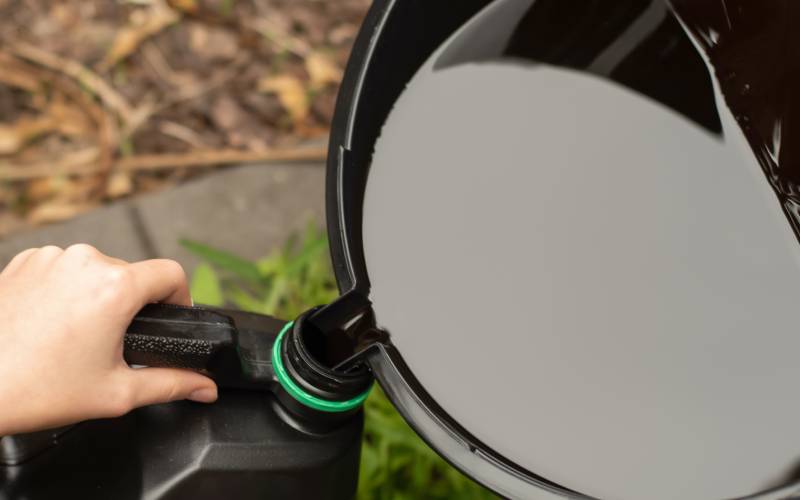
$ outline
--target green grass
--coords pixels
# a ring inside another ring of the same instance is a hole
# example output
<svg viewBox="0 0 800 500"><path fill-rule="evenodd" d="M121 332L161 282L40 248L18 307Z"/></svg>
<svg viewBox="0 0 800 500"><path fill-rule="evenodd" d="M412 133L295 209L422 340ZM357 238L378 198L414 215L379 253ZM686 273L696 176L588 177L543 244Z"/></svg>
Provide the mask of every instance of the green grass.
<svg viewBox="0 0 800 500"><path fill-rule="evenodd" d="M312 224L301 237L292 238L281 248L264 258L251 262L224 251L191 241L181 242L185 247L203 259L204 263L196 268L191 281L192 295L196 303L218 306L233 306L249 311L267 314L287 319L293 319L312 306L328 303L336 298L338 294L330 266L326 236ZM379 500L428 499L489 499L495 496L450 466L436 454L412 431L377 386L365 404L366 417L358 495L359 499Z"/></svg>

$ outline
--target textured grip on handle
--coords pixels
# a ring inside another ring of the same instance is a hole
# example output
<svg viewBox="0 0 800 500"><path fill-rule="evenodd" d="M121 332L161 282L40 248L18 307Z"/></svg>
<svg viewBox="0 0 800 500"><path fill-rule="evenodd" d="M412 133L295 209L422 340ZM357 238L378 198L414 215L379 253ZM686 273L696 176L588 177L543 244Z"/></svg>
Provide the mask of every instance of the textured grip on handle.
<svg viewBox="0 0 800 500"><path fill-rule="evenodd" d="M130 364L158 367L170 367L185 368L213 372L236 361L236 351L237 333L233 320L229 317L207 309L159 304L147 305L138 313L129 327L124 339L124 358Z"/></svg>

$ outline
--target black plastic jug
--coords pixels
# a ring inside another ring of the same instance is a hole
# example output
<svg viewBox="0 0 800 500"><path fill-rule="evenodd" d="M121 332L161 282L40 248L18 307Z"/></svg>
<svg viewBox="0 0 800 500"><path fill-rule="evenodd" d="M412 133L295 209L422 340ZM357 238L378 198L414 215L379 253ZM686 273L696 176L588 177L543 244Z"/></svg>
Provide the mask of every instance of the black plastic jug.
<svg viewBox="0 0 800 500"><path fill-rule="evenodd" d="M353 498L357 484L363 419L360 409L315 421L282 405L272 390L270 348L286 322L234 311L217 314L206 311L156 306L139 313L126 338L126 357L130 362L208 369L226 389L221 391L218 403L209 407L188 403L175 403L136 410L121 418L86 422L72 427L3 438L0 442L0 498L48 499L53 498L185 499L192 498ZM242 382L237 354L228 349L250 350L253 372ZM270 375L262 376L255 358L264 363ZM162 339L173 345L158 347Z"/></svg>

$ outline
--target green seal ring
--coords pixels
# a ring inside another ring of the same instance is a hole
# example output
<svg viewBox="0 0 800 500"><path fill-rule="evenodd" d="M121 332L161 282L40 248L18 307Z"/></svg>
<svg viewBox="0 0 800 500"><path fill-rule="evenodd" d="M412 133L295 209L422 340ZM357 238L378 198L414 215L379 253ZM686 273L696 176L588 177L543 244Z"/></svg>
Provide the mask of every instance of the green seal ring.
<svg viewBox="0 0 800 500"><path fill-rule="evenodd" d="M345 401L330 401L310 394L303 389L291 378L283 364L282 358L280 353L282 341L286 333L294 325L293 321L286 324L280 332L273 345L272 354L272 361L275 373L278 381L285 391L300 403L313 409L325 412L343 412L351 410L358 407L363 404L372 389L372 385L364 392L360 395Z"/></svg>

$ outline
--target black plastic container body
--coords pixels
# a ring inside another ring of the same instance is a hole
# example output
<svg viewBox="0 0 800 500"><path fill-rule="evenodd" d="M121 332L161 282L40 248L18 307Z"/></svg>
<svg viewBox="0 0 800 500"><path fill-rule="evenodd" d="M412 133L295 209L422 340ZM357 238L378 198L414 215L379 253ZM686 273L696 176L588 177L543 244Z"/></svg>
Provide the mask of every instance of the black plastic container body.
<svg viewBox="0 0 800 500"><path fill-rule="evenodd" d="M218 403L210 406L188 403L177 403L141 409L119 419L83 423L63 434L57 445L18 465L0 467L0 498L30 500L60 498L109 499L261 499L316 498L350 499L355 495L360 454L360 439L363 420L360 413L345 426L321 436L308 435L295 429L283 419L272 395L242 392L222 393Z"/></svg>
<svg viewBox="0 0 800 500"><path fill-rule="evenodd" d="M349 499L354 497L358 481L363 415L360 408L330 422L330 418L302 419L276 395L276 391L267 384L255 390L221 389L219 399L214 405L180 402L138 409L121 418L85 422L72 427L0 439L0 500L23 499L30 500L60 498L105 499L260 499L318 498ZM285 322L268 317L242 314L237 325L244 346L271 346ZM261 337L259 342L252 341L255 335Z"/></svg>

